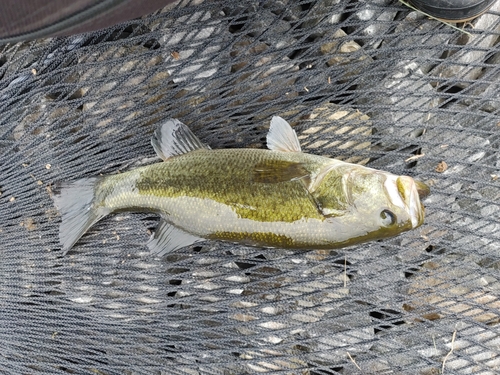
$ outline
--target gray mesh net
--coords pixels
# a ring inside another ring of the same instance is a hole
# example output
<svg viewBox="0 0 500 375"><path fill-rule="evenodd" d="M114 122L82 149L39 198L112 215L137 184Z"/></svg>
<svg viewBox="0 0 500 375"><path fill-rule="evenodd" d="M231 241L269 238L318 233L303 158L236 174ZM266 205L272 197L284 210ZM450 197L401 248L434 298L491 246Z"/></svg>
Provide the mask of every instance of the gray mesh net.
<svg viewBox="0 0 500 375"><path fill-rule="evenodd" d="M462 31L426 17L395 1L289 0L271 1L182 1L146 17L95 33L0 46L0 230L2 255L0 265L0 374L308 374L495 374L500 367L500 209L500 79L500 3L471 23L457 25ZM177 117L213 148L265 147L266 130L272 115L280 115L294 124L306 152L339 158L422 179L433 187L426 201L426 225L395 238L334 251L297 251L246 247L211 241L177 251L163 258L152 257L145 244L159 219L155 214L125 213L110 216L93 227L64 258L57 239L60 219L50 196L54 182L113 173L158 161L149 142L153 129L164 118Z"/></svg>

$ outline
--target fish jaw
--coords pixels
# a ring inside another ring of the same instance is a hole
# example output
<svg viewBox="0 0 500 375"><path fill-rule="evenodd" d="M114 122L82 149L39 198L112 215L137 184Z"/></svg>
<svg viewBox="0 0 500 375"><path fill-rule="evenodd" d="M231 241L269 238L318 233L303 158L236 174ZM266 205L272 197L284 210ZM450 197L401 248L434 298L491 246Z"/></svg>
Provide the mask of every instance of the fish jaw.
<svg viewBox="0 0 500 375"><path fill-rule="evenodd" d="M412 230L423 224L425 215L424 208L420 201L420 196L419 191L426 187L428 191L430 189L423 183L419 182L419 186L413 178L406 176L389 176L386 180L385 185L386 189L393 204L405 210L408 214L411 220Z"/></svg>

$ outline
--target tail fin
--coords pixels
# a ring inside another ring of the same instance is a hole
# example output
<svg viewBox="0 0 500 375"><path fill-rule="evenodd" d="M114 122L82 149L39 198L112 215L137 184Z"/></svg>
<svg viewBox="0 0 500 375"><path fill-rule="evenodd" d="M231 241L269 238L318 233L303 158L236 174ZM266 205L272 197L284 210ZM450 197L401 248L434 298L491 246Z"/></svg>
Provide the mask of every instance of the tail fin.
<svg viewBox="0 0 500 375"><path fill-rule="evenodd" d="M62 182L56 189L53 197L54 202L60 213L62 218L62 222L60 226L59 238L62 245L63 255L65 255L88 229L108 213L95 207L94 203L95 189L96 184L99 178L86 178L71 182Z"/></svg>

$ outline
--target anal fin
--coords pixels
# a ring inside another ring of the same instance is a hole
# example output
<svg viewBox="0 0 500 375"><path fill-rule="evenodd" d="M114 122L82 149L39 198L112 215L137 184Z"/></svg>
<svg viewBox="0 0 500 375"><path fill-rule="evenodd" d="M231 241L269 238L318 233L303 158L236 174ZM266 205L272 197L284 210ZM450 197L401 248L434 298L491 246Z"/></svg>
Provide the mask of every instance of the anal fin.
<svg viewBox="0 0 500 375"><path fill-rule="evenodd" d="M195 236L180 229L172 225L162 218L154 234L148 242L147 245L151 253L152 253L158 256L162 256L178 249L189 246L198 242L205 241L205 239Z"/></svg>

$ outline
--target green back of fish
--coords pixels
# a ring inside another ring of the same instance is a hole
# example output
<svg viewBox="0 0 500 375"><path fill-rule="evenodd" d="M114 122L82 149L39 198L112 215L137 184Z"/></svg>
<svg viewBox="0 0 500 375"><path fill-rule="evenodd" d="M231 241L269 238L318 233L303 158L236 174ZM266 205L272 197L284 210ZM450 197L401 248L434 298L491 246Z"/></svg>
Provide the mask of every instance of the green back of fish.
<svg viewBox="0 0 500 375"><path fill-rule="evenodd" d="M324 219L314 199L307 189L310 179L324 164L329 163L330 159L299 153L286 153L255 149L239 149L209 150L202 149L170 158L165 162L152 165L133 171L134 186L139 196L150 196L167 198L184 197L192 197L210 199L231 207L240 217L258 221L291 222L305 218ZM117 178L127 178L125 173Z"/></svg>

